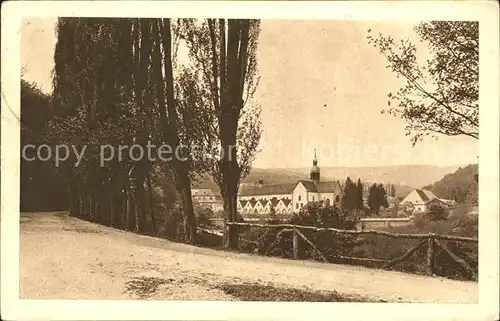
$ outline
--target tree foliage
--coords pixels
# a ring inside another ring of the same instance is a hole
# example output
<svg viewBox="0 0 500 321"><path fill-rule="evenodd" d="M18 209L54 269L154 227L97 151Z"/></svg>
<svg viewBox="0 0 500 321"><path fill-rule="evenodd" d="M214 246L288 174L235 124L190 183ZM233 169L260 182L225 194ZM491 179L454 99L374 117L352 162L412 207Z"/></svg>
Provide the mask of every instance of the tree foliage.
<svg viewBox="0 0 500 321"><path fill-rule="evenodd" d="M122 146L139 145L144 149L148 142L158 145L178 136L178 132L171 130L171 120L175 118L172 112L166 115L171 117L165 121L160 120L166 102L157 96L156 87L166 88L161 70L159 80L154 78L152 59L153 51L163 45L163 37L153 19L69 18L60 18L57 27L57 40L55 56L53 101L55 105L57 117L52 123L51 138L53 142L76 146L88 146L86 156L77 168L69 161L65 169L71 181L71 187L78 204L73 213L94 220L107 214L110 223L140 232L148 232L148 221L154 221L154 191L155 179L151 180L151 174L160 175L152 169L152 162L145 156L136 161L128 157L128 149L123 150L120 161L116 149L114 158L103 166L99 165L100 145ZM172 183L173 175L165 175L167 185ZM117 222L114 213L123 214L122 222ZM167 89L167 96L174 93L172 86ZM182 184L184 191L189 188L189 181ZM168 106L177 111L170 98ZM145 185L147 181L149 198L146 198ZM161 170L170 171L171 167L160 166ZM193 213L185 208L183 214ZM167 65L160 60L160 68ZM161 31L166 30L161 24Z"/></svg>
<svg viewBox="0 0 500 321"><path fill-rule="evenodd" d="M192 75L201 83L196 89L196 95L204 107L204 111L200 111L205 119L205 126L201 127L208 146L220 146L219 153L206 161L206 168L221 189L227 221L237 221L237 193L240 181L250 172L251 166L257 152L261 134L260 107L254 103L252 99L258 84L257 53L258 38L260 31L260 20L227 19L208 19L201 21L186 18L182 23L182 38L185 42L195 71ZM237 241L236 229L233 229L234 233L225 239L226 246L234 248Z"/></svg>
<svg viewBox="0 0 500 321"><path fill-rule="evenodd" d="M429 208L425 213L425 217L429 220L431 221L435 221L446 220L448 216L446 209L442 206L438 204L431 204Z"/></svg>
<svg viewBox="0 0 500 321"><path fill-rule="evenodd" d="M187 241L196 242L196 223L191 194L191 182L207 171L215 177L225 199L225 210L234 219L239 181L249 173L260 138L260 108L252 100L258 82L256 53L260 23L255 20L226 20L95 18L59 18L57 26L57 40L54 57L53 94L55 117L50 123L47 138L51 143L88 148L80 165L74 167L76 159L69 159L60 170L67 181L72 197L72 213L81 217L99 222L103 221L139 232L148 232L148 225L162 224L155 214L157 201L157 176L164 177L171 184L174 179L184 219L184 231ZM134 161L125 148L119 161L116 149L114 159L100 165L100 146L139 145L145 149L148 142L157 145L168 144L175 153L163 166L153 162L146 157ZM187 63L176 58L180 43L188 48L189 55ZM219 147L216 151L210 152L215 146Z"/></svg>
<svg viewBox="0 0 500 321"><path fill-rule="evenodd" d="M389 63L387 67L393 71L397 77L405 79L405 85L396 93L388 93L390 108L386 111L406 121L406 131L413 144L429 135L436 138L440 135L454 136L463 135L477 139L479 138L479 23L475 21L430 21L420 23L414 27L416 33L427 47L431 56L424 65L420 63L416 45L408 40L397 41L391 36L368 36L368 41L382 53Z"/></svg>
<svg viewBox="0 0 500 321"><path fill-rule="evenodd" d="M387 208L388 206L387 196L386 191L383 185L382 184L378 184L378 185L374 183L369 189L368 204L369 207L372 212L378 215L381 207Z"/></svg>
<svg viewBox="0 0 500 321"><path fill-rule="evenodd" d="M438 197L446 199L454 200L458 203L477 203L478 186L476 180L478 168L478 164L472 164L458 169L453 173L445 175L442 179L430 185L423 187L423 189L430 190Z"/></svg>
<svg viewBox="0 0 500 321"><path fill-rule="evenodd" d="M359 178L356 184L348 176L344 185L342 197L341 201L342 205L342 209L347 212L350 212L356 209L363 209L363 186Z"/></svg>
<svg viewBox="0 0 500 321"><path fill-rule="evenodd" d="M42 161L36 157L36 152L34 148L26 148L24 155L20 154L20 210L23 212L30 211L48 211L61 210L68 206L67 195L67 187L59 175L57 169L53 161ZM21 79L21 154L23 146L33 145L35 148L47 142L45 135L48 126L48 122L53 118L53 111L50 96L45 94L33 83Z"/></svg>
<svg viewBox="0 0 500 321"><path fill-rule="evenodd" d="M112 211L103 207L109 203L110 208L118 195L124 193L129 202L123 210L126 218L122 224L126 224L128 229L139 230L139 218L136 213L129 181L130 177L129 173L134 165L123 150L123 161L119 163L117 154L114 160L101 166L100 161L100 147L106 145L129 145L134 141L136 133L143 127L144 111L135 99L135 85L138 76L136 56L133 55L134 43L133 34L137 30L133 19L91 18L59 18L57 25L57 40L54 56L53 85L54 89L52 95L56 117L50 124L49 139L53 144L62 144L75 147L81 150L86 146L85 155L81 163L75 166L75 159L69 159L60 170L68 179L73 200L72 213L93 220L102 221L105 214L112 225L116 223Z"/></svg>

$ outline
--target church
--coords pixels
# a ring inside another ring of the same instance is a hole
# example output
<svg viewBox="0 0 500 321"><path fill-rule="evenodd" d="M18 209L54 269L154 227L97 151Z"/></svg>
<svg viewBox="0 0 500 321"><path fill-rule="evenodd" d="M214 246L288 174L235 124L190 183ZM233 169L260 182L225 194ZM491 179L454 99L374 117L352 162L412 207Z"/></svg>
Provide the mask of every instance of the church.
<svg viewBox="0 0 500 321"><path fill-rule="evenodd" d="M299 212L308 202L321 202L327 206L340 201L342 193L342 184L338 181L321 181L320 169L318 163L315 152L308 180L300 180L295 183L288 184L268 185L261 181L255 184L241 184L239 192L237 206L238 211L243 215L259 214L264 215L273 211L277 214L290 214Z"/></svg>

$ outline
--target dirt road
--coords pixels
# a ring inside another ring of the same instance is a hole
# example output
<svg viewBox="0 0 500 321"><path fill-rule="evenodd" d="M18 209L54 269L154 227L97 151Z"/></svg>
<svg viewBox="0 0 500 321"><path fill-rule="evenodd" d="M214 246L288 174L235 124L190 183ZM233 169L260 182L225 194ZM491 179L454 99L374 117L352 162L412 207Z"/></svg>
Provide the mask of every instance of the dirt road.
<svg viewBox="0 0 500 321"><path fill-rule="evenodd" d="M478 290L477 282L465 282L352 266L288 260L205 249L126 232L75 219L61 213L35 213L21 215L20 241L20 298L27 299L134 299L140 298L178 300L235 300L235 297L220 289L223 284L257 284L318 291L336 291L347 297L363 297L372 300L383 300L391 302L421 302L476 303Z"/></svg>

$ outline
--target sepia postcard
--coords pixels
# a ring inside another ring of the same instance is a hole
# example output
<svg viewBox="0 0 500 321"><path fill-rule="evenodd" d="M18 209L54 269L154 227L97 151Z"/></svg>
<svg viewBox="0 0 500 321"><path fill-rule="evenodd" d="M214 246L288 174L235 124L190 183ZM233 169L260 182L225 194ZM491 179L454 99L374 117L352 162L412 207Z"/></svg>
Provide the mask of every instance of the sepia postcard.
<svg viewBox="0 0 500 321"><path fill-rule="evenodd" d="M9 1L2 4L1 213L1 318L7 320L366 320L499 320L499 7L494 1L85 1Z"/></svg>

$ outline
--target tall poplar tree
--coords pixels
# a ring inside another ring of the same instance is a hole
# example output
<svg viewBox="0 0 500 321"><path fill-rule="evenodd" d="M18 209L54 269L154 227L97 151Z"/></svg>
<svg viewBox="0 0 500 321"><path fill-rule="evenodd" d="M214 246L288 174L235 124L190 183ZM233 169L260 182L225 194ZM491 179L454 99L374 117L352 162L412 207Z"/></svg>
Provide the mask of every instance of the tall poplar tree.
<svg viewBox="0 0 500 321"><path fill-rule="evenodd" d="M237 222L237 196L240 180L250 173L251 165L256 153L261 134L260 125L260 107L252 103L252 98L258 85L257 52L258 39L260 31L260 21L256 20L234 19L207 19L201 22L189 19L183 21L183 37L189 49L189 54L197 71L197 79L201 79L202 85L199 89L199 96L206 97L205 106L207 121L207 139L212 145L219 144L219 155L214 155L212 162L208 162L207 169L220 188L224 204L225 222ZM225 247L236 248L238 240L237 229L225 227Z"/></svg>

